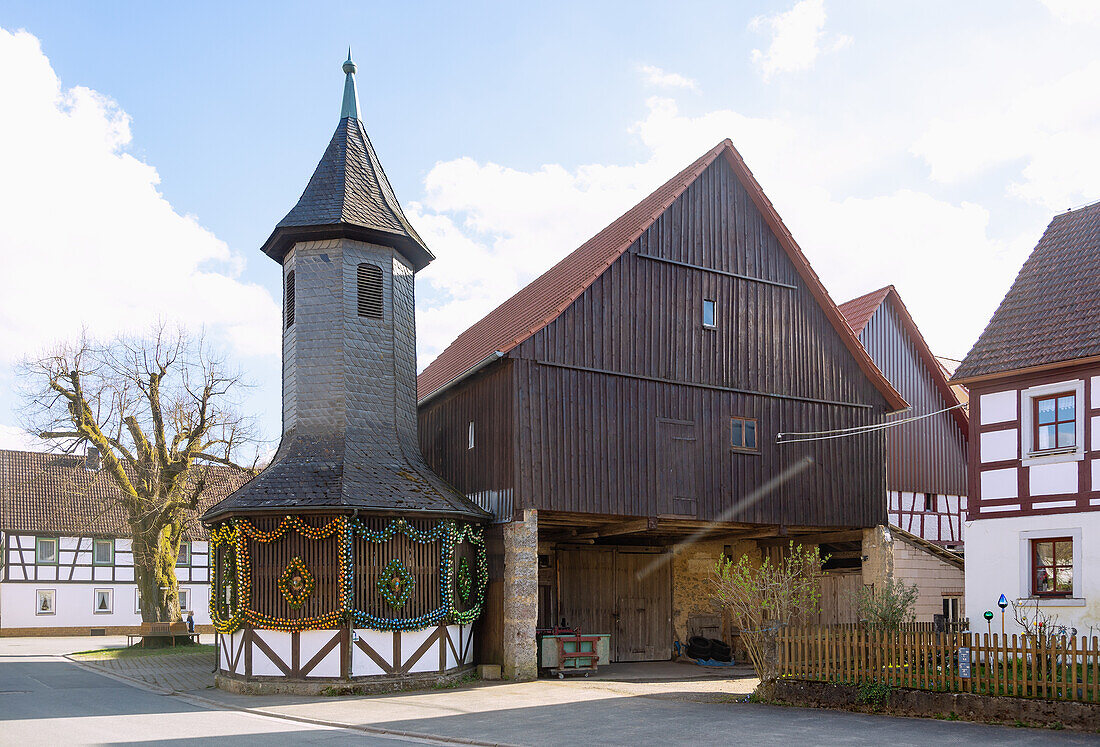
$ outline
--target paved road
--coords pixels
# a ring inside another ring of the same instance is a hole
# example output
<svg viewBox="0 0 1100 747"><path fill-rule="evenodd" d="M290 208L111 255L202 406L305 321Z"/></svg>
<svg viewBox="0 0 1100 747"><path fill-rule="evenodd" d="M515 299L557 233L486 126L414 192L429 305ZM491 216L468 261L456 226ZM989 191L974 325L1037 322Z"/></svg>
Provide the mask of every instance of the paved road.
<svg viewBox="0 0 1100 747"><path fill-rule="evenodd" d="M224 744L227 737L236 745L324 744L397 745L395 740L378 738L358 732L299 723L293 721L195 705L177 697L154 694L83 669L66 660L46 652L58 647L50 642L11 644L0 638L0 745L119 744Z"/></svg>
<svg viewBox="0 0 1100 747"><path fill-rule="evenodd" d="M814 709L784 708L701 700L689 681L671 681L652 693L651 686L554 680L531 683L501 683L461 689L350 698L309 699L277 696L255 698L205 691L225 703L324 721L451 738L526 745L728 745L919 745L1100 745L1100 735L1002 727L921 719L907 719ZM398 739L208 706L180 696L158 695L82 669L57 654L91 647L86 640L0 639L0 745L215 743L222 747L227 737L235 744L361 744L396 747Z"/></svg>

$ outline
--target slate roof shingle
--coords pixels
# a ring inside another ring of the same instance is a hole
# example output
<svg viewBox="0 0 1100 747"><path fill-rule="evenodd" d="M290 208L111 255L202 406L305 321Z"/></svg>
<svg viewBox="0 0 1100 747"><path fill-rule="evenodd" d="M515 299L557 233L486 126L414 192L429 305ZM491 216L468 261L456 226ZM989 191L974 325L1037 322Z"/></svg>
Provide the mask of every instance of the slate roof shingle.
<svg viewBox="0 0 1100 747"><path fill-rule="evenodd" d="M106 471L85 470L83 456L7 450L0 450L0 531L78 536L128 537L130 533L125 509L118 499L123 495ZM246 473L221 466L209 466L207 477L208 487L200 497L198 512L189 513L186 534L193 539L206 538L207 532L196 519L197 515L227 495L246 481Z"/></svg>
<svg viewBox="0 0 1100 747"><path fill-rule="evenodd" d="M340 122L298 202L278 224L261 249L279 262L295 241L343 236L390 244L399 249L419 271L435 258L405 216L371 142L359 119L345 116Z"/></svg>
<svg viewBox="0 0 1100 747"><path fill-rule="evenodd" d="M908 406L875 365L845 321L791 234L730 140L726 138L636 205L457 337L418 377L418 400L424 400L495 353L507 353L557 318L572 303L657 220L717 158L724 157L736 173L808 288L852 355L868 377L883 394L892 412Z"/></svg>
<svg viewBox="0 0 1100 747"><path fill-rule="evenodd" d="M1054 217L979 338L955 372L952 381L959 382L1035 367L1100 356L1100 206L1099 202Z"/></svg>

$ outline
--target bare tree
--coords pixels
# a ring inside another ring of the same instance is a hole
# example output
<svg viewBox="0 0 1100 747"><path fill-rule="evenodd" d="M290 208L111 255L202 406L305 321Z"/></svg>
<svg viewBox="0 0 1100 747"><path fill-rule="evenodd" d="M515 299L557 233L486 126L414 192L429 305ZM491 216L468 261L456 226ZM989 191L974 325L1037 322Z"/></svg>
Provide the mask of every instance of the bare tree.
<svg viewBox="0 0 1100 747"><path fill-rule="evenodd" d="M54 447L70 454L82 445L98 449L102 466L115 485L130 528L142 619L147 622L180 620L180 612L176 566L182 536L194 516L214 464L255 474L256 460L245 466L238 463L242 450L255 450L257 442L253 421L240 415L235 397L244 386L239 374L231 372L223 359L210 353L202 338L159 324L146 337L117 339L100 344L83 335L77 343L62 343L47 355L22 363L25 389L24 413L27 430L53 442Z"/></svg>

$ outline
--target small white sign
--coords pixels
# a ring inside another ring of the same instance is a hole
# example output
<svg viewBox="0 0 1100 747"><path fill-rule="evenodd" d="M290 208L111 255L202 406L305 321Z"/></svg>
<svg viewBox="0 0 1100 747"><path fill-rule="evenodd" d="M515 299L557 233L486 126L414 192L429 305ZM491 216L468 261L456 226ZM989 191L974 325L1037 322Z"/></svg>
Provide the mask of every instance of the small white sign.
<svg viewBox="0 0 1100 747"><path fill-rule="evenodd" d="M958 649L959 678L968 679L971 677L971 649L964 647Z"/></svg>

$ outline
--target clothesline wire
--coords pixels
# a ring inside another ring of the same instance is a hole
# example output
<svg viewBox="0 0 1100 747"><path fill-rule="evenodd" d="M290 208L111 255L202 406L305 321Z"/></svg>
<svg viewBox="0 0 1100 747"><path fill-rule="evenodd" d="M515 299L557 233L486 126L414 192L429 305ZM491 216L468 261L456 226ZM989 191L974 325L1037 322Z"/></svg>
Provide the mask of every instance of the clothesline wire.
<svg viewBox="0 0 1100 747"><path fill-rule="evenodd" d="M875 432L931 417L960 408L967 408L967 403L961 403L937 411L907 418L864 426L813 432L791 433L778 432L776 436L776 443L793 443L833 439Z"/></svg>

